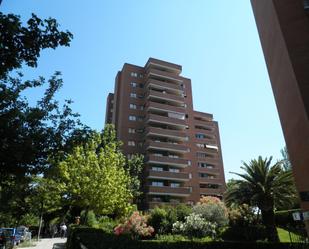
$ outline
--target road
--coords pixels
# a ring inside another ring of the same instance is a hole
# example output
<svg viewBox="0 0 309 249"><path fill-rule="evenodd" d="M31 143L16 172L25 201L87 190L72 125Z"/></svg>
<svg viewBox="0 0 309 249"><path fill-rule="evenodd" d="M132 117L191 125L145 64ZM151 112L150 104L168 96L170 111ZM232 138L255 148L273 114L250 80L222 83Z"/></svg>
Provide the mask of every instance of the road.
<svg viewBox="0 0 309 249"><path fill-rule="evenodd" d="M37 243L35 247L29 247L32 249L64 249L65 247L66 237L65 239L59 238L50 238L46 239L42 239L38 242Z"/></svg>

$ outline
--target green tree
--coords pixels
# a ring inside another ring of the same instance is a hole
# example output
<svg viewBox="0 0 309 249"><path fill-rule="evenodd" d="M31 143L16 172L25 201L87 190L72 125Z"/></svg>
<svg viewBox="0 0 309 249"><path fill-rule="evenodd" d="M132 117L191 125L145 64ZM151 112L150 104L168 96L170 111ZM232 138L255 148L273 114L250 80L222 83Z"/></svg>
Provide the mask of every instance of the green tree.
<svg viewBox="0 0 309 249"><path fill-rule="evenodd" d="M132 180L125 168L125 158L123 154L116 149L117 144L113 142L105 143L104 147L100 146L104 143L106 137L102 136L98 133L94 133L90 140L83 145L76 146L73 150L64 160L59 163L58 167L60 180L65 186L64 196L73 205L78 206L82 209L91 210L100 215L108 215L112 214L121 215L126 214L132 207L130 203L132 199L133 195L130 188Z"/></svg>
<svg viewBox="0 0 309 249"><path fill-rule="evenodd" d="M242 168L245 172L244 174L234 173L242 179L236 180L234 184L228 189L225 195L225 200L228 205L234 202L243 203L250 202L251 205L258 207L261 211L262 221L267 230L268 238L271 241L279 241L279 240L275 224L274 213L274 208L279 207L288 203L292 203L295 195L293 184L293 179L290 171L283 171L280 161L271 166L272 157L263 159L261 156L257 159L251 160L248 164L244 162Z"/></svg>
<svg viewBox="0 0 309 249"><path fill-rule="evenodd" d="M62 107L54 97L63 85L60 72L56 72L48 81L43 77L33 80L24 80L22 73L15 70L21 70L24 65L35 68L42 49L50 48L54 49L59 46L69 46L73 35L67 31L63 32L58 29L59 25L55 19L42 20L33 14L24 26L18 15L0 13L0 59L1 63L0 72L0 188L0 203L7 203L0 206L0 217L7 215L14 217L18 220L26 213L29 208L26 198L31 194L31 188L32 176L48 172L51 166L47 158L56 153L63 158L76 143L80 143L90 135L90 129L82 124L78 119L78 114L74 113L70 107L72 100L66 100ZM25 95L25 91L42 86L46 89L44 95L34 105L30 105Z"/></svg>
<svg viewBox="0 0 309 249"><path fill-rule="evenodd" d="M0 51L0 59L1 63L0 72L0 78L5 78L11 70L21 68L24 63L30 67L36 67L38 59L42 50L48 48L54 49L59 46L69 46L73 36L69 31L64 32L58 29L59 25L56 20L51 18L42 20L32 13L32 17L27 22L27 26L23 26L19 16L12 14L4 14L0 11L0 44L1 42Z"/></svg>

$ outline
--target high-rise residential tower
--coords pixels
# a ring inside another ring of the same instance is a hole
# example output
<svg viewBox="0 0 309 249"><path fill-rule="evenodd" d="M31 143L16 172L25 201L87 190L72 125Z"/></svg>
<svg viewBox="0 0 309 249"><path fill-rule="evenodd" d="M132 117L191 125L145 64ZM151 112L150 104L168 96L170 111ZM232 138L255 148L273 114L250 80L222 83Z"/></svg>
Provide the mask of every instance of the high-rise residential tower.
<svg viewBox="0 0 309 249"><path fill-rule="evenodd" d="M145 163L142 182L144 194L144 199L142 204L143 208L151 208L157 205L180 203L187 203L192 204L198 202L201 196L215 196L222 197L225 187L224 173L218 125L211 114L199 112L193 110L191 83L190 79L181 76L182 66L171 63L150 58L144 67L124 63L122 70L118 72L115 82L115 92L107 97L106 123L111 123L115 125L118 139L124 142L122 149L124 154L130 158L132 154L144 154Z"/></svg>
<svg viewBox="0 0 309 249"><path fill-rule="evenodd" d="M302 207L306 214L307 219L306 223L308 235L309 233L309 0L251 0L260 37L272 86L285 139L291 162L296 184L298 189Z"/></svg>

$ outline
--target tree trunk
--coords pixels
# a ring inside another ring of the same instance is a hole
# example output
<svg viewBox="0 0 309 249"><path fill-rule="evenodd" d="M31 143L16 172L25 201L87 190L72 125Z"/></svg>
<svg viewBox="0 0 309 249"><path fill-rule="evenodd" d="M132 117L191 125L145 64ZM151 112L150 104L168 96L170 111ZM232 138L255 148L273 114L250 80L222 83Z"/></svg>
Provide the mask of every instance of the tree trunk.
<svg viewBox="0 0 309 249"><path fill-rule="evenodd" d="M275 217L273 209L269 209L271 210L261 210L263 224L264 224L266 228L267 236L268 240L272 242L279 242L279 239L277 231L275 224Z"/></svg>

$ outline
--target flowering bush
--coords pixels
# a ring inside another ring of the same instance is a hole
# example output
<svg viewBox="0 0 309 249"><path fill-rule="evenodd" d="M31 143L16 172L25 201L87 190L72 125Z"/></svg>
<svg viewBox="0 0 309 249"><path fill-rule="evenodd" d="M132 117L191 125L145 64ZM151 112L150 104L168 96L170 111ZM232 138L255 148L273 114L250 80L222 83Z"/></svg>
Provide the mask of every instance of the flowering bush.
<svg viewBox="0 0 309 249"><path fill-rule="evenodd" d="M119 224L114 230L114 234L117 235L126 234L130 234L133 239L138 239L138 238L151 236L154 232L154 231L153 227L147 225L147 218L139 213L138 211L135 211L123 224Z"/></svg>
<svg viewBox="0 0 309 249"><path fill-rule="evenodd" d="M202 218L202 216L198 214L191 214L185 218L185 222L183 222L177 221L177 222L173 224L173 232L177 234L181 234L185 235L189 237L195 237L199 238L207 236L211 236L213 239L216 235L216 224L209 222Z"/></svg>
<svg viewBox="0 0 309 249"><path fill-rule="evenodd" d="M199 203L192 208L193 213L200 215L203 218L207 221L208 221L212 223L216 223L218 226L218 228L225 226L228 224L228 214L227 209L224 204L221 200L215 197L202 197Z"/></svg>

